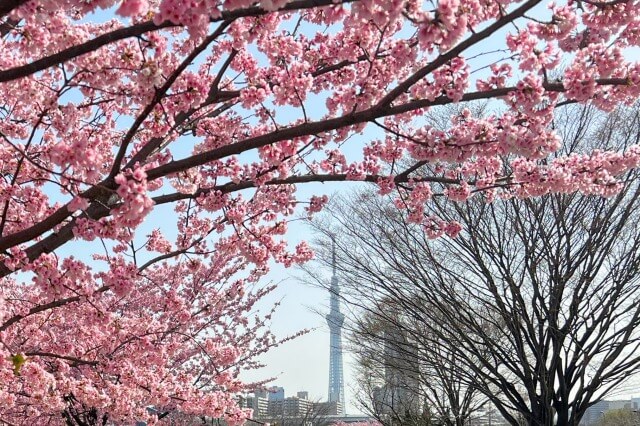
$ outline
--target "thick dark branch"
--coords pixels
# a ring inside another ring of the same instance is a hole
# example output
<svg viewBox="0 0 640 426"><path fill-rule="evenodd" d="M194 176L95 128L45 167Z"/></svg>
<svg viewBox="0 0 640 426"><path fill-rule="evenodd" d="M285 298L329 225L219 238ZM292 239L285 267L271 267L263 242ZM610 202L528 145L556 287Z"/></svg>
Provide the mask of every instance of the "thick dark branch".
<svg viewBox="0 0 640 426"><path fill-rule="evenodd" d="M15 26L20 22L18 20L14 19L8 19L6 20L0 24L0 37L4 37L6 35L12 30L16 27Z"/></svg>
<svg viewBox="0 0 640 426"><path fill-rule="evenodd" d="M52 302L45 304L36 306L30 309L28 313L24 315L15 315L4 322L0 327L0 332L4 331L12 325L29 316L72 303L79 302L81 299L80 295L68 298L56 300ZM108 287L102 287L95 292L101 293L108 290Z"/></svg>
<svg viewBox="0 0 640 426"><path fill-rule="evenodd" d="M502 17L497 21L480 32L476 33L457 45L452 49L441 55L432 62L427 65L416 72L393 89L378 102L378 106L389 106L392 102L420 80L459 55L468 48L476 44L482 40L490 36L502 27L512 22L523 15L529 10L538 4L541 0L530 0L512 12Z"/></svg>
<svg viewBox="0 0 640 426"><path fill-rule="evenodd" d="M157 25L151 21L147 21L128 27L115 30L97 37L84 43L68 48L60 52L24 65L0 71L0 82L5 82L25 77L48 68L55 65L63 63L77 57L91 52L103 46L126 38L139 36L147 32L153 31L164 28L175 26L173 23L167 22Z"/></svg>
<svg viewBox="0 0 640 426"><path fill-rule="evenodd" d="M230 183L210 188L202 188L191 194L187 193L176 193L154 197L153 199L156 204L164 204L186 199L194 199L211 192L219 191L223 193L229 193L257 187L256 182L248 181L234 183ZM342 182L350 180L346 174L325 174L321 175L315 174L309 175L294 176L284 179L274 179L263 184L266 186L296 184L316 182L318 183L331 182ZM433 182L445 184L459 184L461 180L432 176L427 177L418 177L414 178L414 182ZM368 175L357 181L361 181L374 183L379 181L384 176L380 175ZM403 183L408 181L408 175L399 177L395 183Z"/></svg>
<svg viewBox="0 0 640 426"><path fill-rule="evenodd" d="M259 136L213 150L194 155L185 159L174 161L147 171L147 175L150 180L161 178L232 155L236 155L240 153L285 140L331 131L344 127L371 121L381 117L399 114L425 107L450 104L452 100L444 95L432 101L424 99L411 101L404 104L388 108L375 107L348 115L316 122L311 122L278 130L268 134ZM72 214L65 204L50 216L33 226L10 235L0 238L0 251L4 251L13 246L27 242L43 234L61 223ZM95 219L106 216L109 212L106 202L117 187L112 178L85 191L81 196L85 198L95 200L86 212L89 217ZM57 232L37 243L28 250L28 255L31 260L42 253L50 252L72 238L73 221ZM517 88L509 87L465 94L461 102L505 96ZM604 79L597 82L601 85L628 85L627 79ZM544 86L546 90L560 92L565 90L561 83L549 83ZM0 267L0 276L6 276L11 272L5 267Z"/></svg>
<svg viewBox="0 0 640 426"><path fill-rule="evenodd" d="M619 4L627 3L631 0L620 0L602 1L604 2L589 0L580 0L578 1L583 2L597 7L601 9L605 9Z"/></svg>
<svg viewBox="0 0 640 426"><path fill-rule="evenodd" d="M55 358L70 361L74 365L88 365L95 366L99 364L97 361L91 361L69 356L46 352L35 351L33 352L28 352L24 354L27 356L33 356Z"/></svg>
<svg viewBox="0 0 640 426"><path fill-rule="evenodd" d="M74 237L73 230L77 224L75 218L60 228L57 232L49 235L31 246L26 250L27 258L32 261L44 253L50 253L70 240ZM251 188L256 187L255 183L250 181L246 181L235 184L231 183L208 189L202 189L197 195L178 193L155 197L154 200L157 204L164 204L184 199L193 198L210 191L217 190L227 193L235 192ZM345 181L349 180L345 174L339 175L315 175L295 176L287 179L270 181L265 185L277 185L316 182ZM89 218L95 220L108 216L110 214L111 208L99 203L94 203L85 211L82 217ZM458 183L460 181L435 177L429 177L430 181L445 183ZM0 265L0 277L7 276L13 272L4 265ZM366 176L362 181L375 182L381 177L376 175Z"/></svg>
<svg viewBox="0 0 640 426"><path fill-rule="evenodd" d="M147 32L154 31L159 29L178 26L168 21L157 25L150 20L127 28L122 28L100 36L81 44L71 47L60 52L37 60L28 64L0 71L0 83L25 77L55 65L60 64L114 42L131 37L139 36ZM223 11L219 17L214 18L210 22L217 22L227 20L232 20L243 17L253 17L274 13L258 7L249 7L230 11ZM331 0L298 0L289 3L279 11L293 11L332 5L336 3ZM0 7L0 17L5 9L11 10L18 5L24 2L24 0L6 0ZM357 0L342 0L341 3L349 3Z"/></svg>
<svg viewBox="0 0 640 426"><path fill-rule="evenodd" d="M415 100L393 107L384 107L380 104L365 110L339 117L282 128L273 132L192 156L181 160L177 160L147 171L148 179L155 179L178 172L232 155L236 155L249 150L255 149L278 142L295 138L332 131L345 127L372 121L378 118L396 115L423 108L454 103L451 99L445 96L441 96L432 101L425 99ZM484 99L499 98L517 90L515 87L502 88L465 94L459 102L466 102ZM599 85L628 85L628 79L605 79L597 81ZM560 83L548 83L544 85L546 90L556 92L564 92L566 88Z"/></svg>
<svg viewBox="0 0 640 426"><path fill-rule="evenodd" d="M27 0L3 0L0 4L0 17L2 17L6 15L19 7L27 2Z"/></svg>

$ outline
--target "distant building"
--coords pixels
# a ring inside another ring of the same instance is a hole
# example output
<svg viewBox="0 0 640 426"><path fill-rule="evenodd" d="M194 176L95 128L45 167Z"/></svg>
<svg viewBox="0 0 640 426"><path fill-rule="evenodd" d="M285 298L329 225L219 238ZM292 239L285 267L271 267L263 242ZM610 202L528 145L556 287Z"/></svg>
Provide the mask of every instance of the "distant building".
<svg viewBox="0 0 640 426"><path fill-rule="evenodd" d="M247 398L247 408L251 408L253 411L253 418L261 418L265 417L268 413L268 403L269 403L268 399L262 397L255 396Z"/></svg>
<svg viewBox="0 0 640 426"><path fill-rule="evenodd" d="M384 384L373 389L373 401L375 413L386 415L392 415L397 418L415 418L420 416L424 409L419 392L420 386L417 377L419 369L416 365L417 355L417 346L408 340L402 330L395 329L394 325L389 323L382 332L384 337Z"/></svg>
<svg viewBox="0 0 640 426"><path fill-rule="evenodd" d="M633 398L626 400L603 400L599 401L587 409L580 423L581 426L595 426L600 420L608 411L617 410L637 411L640 407L640 398Z"/></svg>
<svg viewBox="0 0 640 426"><path fill-rule="evenodd" d="M367 415L343 415L341 416L330 416L324 419L323 424L328 424L332 425L339 422L345 423L349 424L350 423L375 422L375 419Z"/></svg>
<svg viewBox="0 0 640 426"><path fill-rule="evenodd" d="M266 392L262 391L255 391L252 395L239 397L239 406L242 408L248 408L252 410L252 414L251 418L257 419L266 417L268 412L268 400L266 397Z"/></svg>
<svg viewBox="0 0 640 426"><path fill-rule="evenodd" d="M267 399L268 397L269 392L267 390L263 389L260 389L253 392L253 394L257 397L263 398Z"/></svg>
<svg viewBox="0 0 640 426"><path fill-rule="evenodd" d="M505 426L510 425L499 412L498 410L493 407L489 405L482 408L473 413L471 417L468 422L469 426Z"/></svg>
<svg viewBox="0 0 640 426"><path fill-rule="evenodd" d="M588 426L594 425L603 417L604 413L610 410L610 401L602 400L589 407L586 411L580 423L581 425Z"/></svg>
<svg viewBox="0 0 640 426"><path fill-rule="evenodd" d="M268 400L271 401L281 401L285 399L285 397L284 388L280 387L274 387L269 390L268 396Z"/></svg>
<svg viewBox="0 0 640 426"><path fill-rule="evenodd" d="M622 409L627 410L634 410L638 408L637 403L633 402L633 400L611 400L613 401L608 401L609 405L609 410L618 410Z"/></svg>
<svg viewBox="0 0 640 426"><path fill-rule="evenodd" d="M291 420L291 419L309 417L309 413L314 409L314 404L309 400L307 391L299 391L295 397L285 397L284 388L280 387L273 387L268 392L261 390L256 390L252 396L240 398L241 407L246 408L251 408L253 412L252 418L261 420L270 419L280 420L284 418Z"/></svg>
<svg viewBox="0 0 640 426"><path fill-rule="evenodd" d="M312 402L307 391L297 392L297 396L285 397L283 388L277 387L268 393L260 390L256 391L252 395L239 397L239 405L243 408L249 408L253 410L252 419L262 422L276 424L280 426L323 426L332 425L338 422L352 423L373 420L368 416L347 416L341 413L345 412L341 401Z"/></svg>
<svg viewBox="0 0 640 426"><path fill-rule="evenodd" d="M288 397L281 400L271 400L268 404L268 408L267 417L275 419L282 417L304 417L313 409L313 405L309 400L296 397Z"/></svg>
<svg viewBox="0 0 640 426"><path fill-rule="evenodd" d="M319 413L320 413L324 416L343 416L344 410L342 402L338 401L328 401L326 402L319 402L314 404L314 410Z"/></svg>

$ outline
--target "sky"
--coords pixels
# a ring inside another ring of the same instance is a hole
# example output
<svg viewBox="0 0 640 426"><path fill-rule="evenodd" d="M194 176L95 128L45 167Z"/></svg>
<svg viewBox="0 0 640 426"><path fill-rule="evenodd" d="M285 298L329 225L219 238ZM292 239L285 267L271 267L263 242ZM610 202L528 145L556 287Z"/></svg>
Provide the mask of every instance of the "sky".
<svg viewBox="0 0 640 426"><path fill-rule="evenodd" d="M303 271L296 267L288 268L275 264L262 281L263 285L272 282L278 284L277 289L262 301L261 309L269 309L276 301L281 303L272 320L272 331L280 338L308 329L308 333L284 344L266 354L262 359L266 365L264 369L250 372L244 376L249 381L259 380L269 377L274 377L273 386L284 387L286 396L295 396L298 391L308 391L310 400L327 400L328 394L329 359L329 330L324 316L329 312L329 293L327 289L308 284ZM354 381L353 366L354 360L346 348L349 343L343 334L344 356L344 372L346 403L346 411L349 415L362 413L353 400L354 394L352 387ZM300 195L318 193L332 194L339 192L344 194L361 185L328 183L326 184L310 184L300 188ZM311 242L314 237L311 228L302 221L295 221L290 224L287 240L291 248L301 241ZM323 269L317 269L317 276L322 277L325 282L329 283L331 271ZM344 305L341 310L346 313Z"/></svg>

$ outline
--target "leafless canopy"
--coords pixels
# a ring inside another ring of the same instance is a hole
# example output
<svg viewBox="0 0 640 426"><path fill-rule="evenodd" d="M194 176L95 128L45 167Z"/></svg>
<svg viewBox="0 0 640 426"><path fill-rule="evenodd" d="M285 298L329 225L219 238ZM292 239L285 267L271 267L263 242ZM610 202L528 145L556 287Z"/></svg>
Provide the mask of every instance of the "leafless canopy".
<svg viewBox="0 0 640 426"><path fill-rule="evenodd" d="M635 175L628 175L623 191L609 199L573 194L544 196L540 198L501 200L489 204L480 198L459 205L436 197L431 214L463 223L464 231L455 239L428 240L424 233L388 202L366 192L332 202L323 220L313 223L319 233L319 262L327 262L326 232L337 234L338 268L346 300L351 304L357 320L374 317L404 332L420 349L414 351L419 362L433 366L434 359L440 361L464 388L483 393L511 424L518 424L523 417L529 425L577 425L589 406L627 381L640 364L640 227L640 188ZM638 142L640 128L637 110L620 111L602 118L586 107L575 107L555 123L566 141L574 140L564 147L565 152L576 152L586 147L619 147Z"/></svg>

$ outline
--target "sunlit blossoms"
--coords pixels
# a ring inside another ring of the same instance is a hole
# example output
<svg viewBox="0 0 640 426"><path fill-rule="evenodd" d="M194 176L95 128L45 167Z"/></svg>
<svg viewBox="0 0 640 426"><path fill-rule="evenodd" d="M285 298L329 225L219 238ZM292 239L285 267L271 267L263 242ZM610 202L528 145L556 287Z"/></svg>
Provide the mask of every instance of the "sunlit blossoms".
<svg viewBox="0 0 640 426"><path fill-rule="evenodd" d="M631 145L622 152L585 152L566 157L555 155L564 142L551 126L555 110L578 101L606 111L635 103L640 93L640 67L631 52L640 45L639 0L569 0L548 4L539 0L191 0L12 0L0 4L0 366L0 421L15 424L130 424L140 419L151 424L195 416L226 419L229 424L241 424L250 413L238 408L234 395L258 385L241 382L240 372L260 367L257 357L280 342L267 329L270 311L260 314L255 305L273 288L257 285L274 261L289 267L313 257L305 243L292 247L285 240L290 219L320 211L333 189L312 184L313 195L299 189L315 182L365 181L375 185L432 238L457 236L462 226L425 214L425 204L440 196L458 204L476 196L492 200L576 191L608 197L620 189L620 174L639 165L640 148ZM458 107L443 123L430 119L451 103ZM471 113L473 101L489 101L482 115Z"/></svg>

